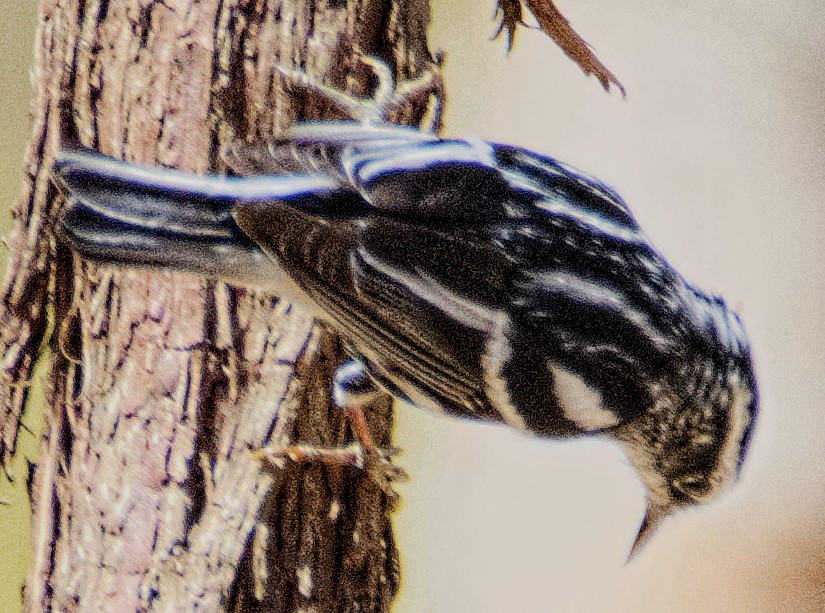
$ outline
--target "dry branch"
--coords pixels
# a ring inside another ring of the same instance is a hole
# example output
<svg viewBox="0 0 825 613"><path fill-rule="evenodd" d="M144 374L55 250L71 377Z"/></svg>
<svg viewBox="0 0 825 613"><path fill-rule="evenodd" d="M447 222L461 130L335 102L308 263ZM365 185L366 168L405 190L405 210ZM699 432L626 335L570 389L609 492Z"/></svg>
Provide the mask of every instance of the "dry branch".
<svg viewBox="0 0 825 613"><path fill-rule="evenodd" d="M626 90L618 79L595 55L588 44L572 27L551 0L498 0L497 12L501 20L496 36L506 31L508 50L512 48L517 28L524 25L523 16L523 4L527 7L537 20L540 29L552 39L574 63L578 65L586 75L595 75L607 92L613 84L626 97Z"/></svg>

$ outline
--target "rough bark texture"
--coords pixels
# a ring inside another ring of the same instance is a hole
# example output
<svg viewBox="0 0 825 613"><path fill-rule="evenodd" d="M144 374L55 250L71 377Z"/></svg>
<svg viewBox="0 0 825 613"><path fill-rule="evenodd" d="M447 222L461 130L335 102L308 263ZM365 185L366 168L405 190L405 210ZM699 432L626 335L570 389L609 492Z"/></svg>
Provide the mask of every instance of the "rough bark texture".
<svg viewBox="0 0 825 613"><path fill-rule="evenodd" d="M307 92L292 91L276 73L275 66L298 66L319 81L364 95L372 91L372 75L353 55L355 49L389 60L400 79L420 73L431 60L426 44L428 4L425 0L164 0L41 0L34 74L33 137L26 158L27 179L18 203L0 315L0 337L5 357L0 378L0 433L3 455L12 453L33 367L48 339L47 425L32 488L35 561L24 593L27 610L120 611L134 610L387 611L398 586L398 562L384 494L356 470L306 465L265 474L248 450L297 440L334 446L349 437L345 420L329 403L329 379L342 354L338 338L277 298L182 274L104 269L82 262L53 240L51 230L61 204L49 182L49 167L58 146L81 145L115 157L195 171L220 170L219 151L235 138L266 138L277 134L298 119L327 117L332 107ZM392 417L388 398L371 407L370 426L379 444L388 446ZM416 124L425 110L412 104L391 120Z"/></svg>

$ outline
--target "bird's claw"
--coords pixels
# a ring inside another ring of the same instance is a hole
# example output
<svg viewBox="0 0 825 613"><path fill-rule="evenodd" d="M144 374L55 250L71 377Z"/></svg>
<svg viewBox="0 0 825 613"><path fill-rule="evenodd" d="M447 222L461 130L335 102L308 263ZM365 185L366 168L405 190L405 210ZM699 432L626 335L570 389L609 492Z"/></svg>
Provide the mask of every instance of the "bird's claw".
<svg viewBox="0 0 825 613"><path fill-rule="evenodd" d="M394 464L392 459L401 453L398 448L393 447L385 449L367 449L358 441L339 447L324 447L301 443L278 449L266 447L254 451L252 456L259 461L281 469L286 468L286 460L298 463L321 463L337 466L352 466L364 471L369 479L386 495L392 508L398 501L398 495L392 487L392 483L408 481L410 475L401 467Z"/></svg>

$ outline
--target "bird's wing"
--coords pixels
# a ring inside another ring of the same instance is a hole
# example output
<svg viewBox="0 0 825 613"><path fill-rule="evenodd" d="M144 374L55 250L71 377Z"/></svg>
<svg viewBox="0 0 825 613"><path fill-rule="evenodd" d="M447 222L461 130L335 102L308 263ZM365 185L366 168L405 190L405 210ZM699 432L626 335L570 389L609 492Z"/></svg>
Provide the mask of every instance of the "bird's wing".
<svg viewBox="0 0 825 613"><path fill-rule="evenodd" d="M282 263L292 277L356 340L359 351L400 379L417 384L429 396L461 413L461 401L471 400L464 412L479 412L550 435L610 426L634 416L644 407L630 399L614 399L622 414L564 415L553 379L566 376L586 393L589 382L615 379L617 392L638 369L634 351L620 372L594 372L588 330L617 330L646 349L656 326L637 319L610 277L610 250L647 250L647 243L623 201L600 182L555 161L523 150L477 141L418 139L404 131L395 140L389 127L371 140L372 130L353 126L332 126L328 135L321 126L292 139L267 145L273 161L288 154L304 160L320 154L332 168L324 171L361 200L362 209L351 215L322 206L296 207L286 203L250 203L237 206L234 214L244 232ZM270 171L265 162L258 169Z"/></svg>
<svg viewBox="0 0 825 613"><path fill-rule="evenodd" d="M502 295L494 286L506 282L505 264L495 251L406 220L370 214L358 217L308 213L282 203L241 203L234 212L242 230L280 262L291 277L339 324L357 352L368 361L372 372L395 385L393 390L418 404L459 414L501 419L486 401L481 360L489 336L501 329L496 301ZM472 288L467 294L460 293L461 288Z"/></svg>
<svg viewBox="0 0 825 613"><path fill-rule="evenodd" d="M517 259L495 236L523 216L527 202L510 187L496 166L493 147L483 142L416 139L404 132L394 141L386 131L371 139L372 130L354 129L354 138L341 140L335 133L326 141L322 132L312 133L312 140L284 141L267 146L273 161L282 157L287 147L292 154L324 151L324 160L337 160L334 170L326 171L362 201L363 208L346 214L332 207L296 206L282 202L239 203L233 213L243 231L277 260L309 295L334 317L372 367L418 404L440 405L455 413L478 415L525 427L502 378L502 369L527 356L528 350L511 351L520 334L507 314ZM539 362L529 370L533 395L546 396L552 383L549 372ZM237 156L258 159L257 171L274 170L259 161L267 157L237 149Z"/></svg>

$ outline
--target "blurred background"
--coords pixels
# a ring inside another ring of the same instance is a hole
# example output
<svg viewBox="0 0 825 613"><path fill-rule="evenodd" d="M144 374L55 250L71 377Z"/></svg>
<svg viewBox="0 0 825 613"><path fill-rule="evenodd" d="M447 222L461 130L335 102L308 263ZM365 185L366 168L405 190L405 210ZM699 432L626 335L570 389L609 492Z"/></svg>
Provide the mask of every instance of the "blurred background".
<svg viewBox="0 0 825 613"><path fill-rule="evenodd" d="M0 236L7 237L11 227L10 209L20 194L23 175L23 154L31 134L30 109L31 91L29 70L32 65L37 6L35 1L4 2L0 19L0 110ZM37 436L22 429L19 438L18 451L10 466L16 482L10 484L0 472L0 549L0 611L16 613L22 609L20 591L30 563L30 508L25 486L26 460L35 460L39 446L39 434L42 430L42 411L36 410L27 412L23 421ZM0 277L4 276L7 249L3 242L0 246Z"/></svg>
<svg viewBox="0 0 825 613"><path fill-rule="evenodd" d="M825 612L825 318L821 301L825 287L825 216L821 195L825 189L825 46L825 5L819 0L731 0L562 0L557 6L628 89L628 98L604 93L595 78L586 78L541 32L520 29L513 52L507 57L503 40L492 41L494 0L433 0L431 45L446 52L447 133L512 143L561 158L616 186L658 247L691 282L724 296L739 311L750 333L762 389L762 416L741 483L725 499L670 519L636 561L624 564L644 509L641 488L618 449L596 440L561 443L535 441L499 428L446 420L410 407L399 408L397 442L406 450L401 462L414 478L400 488L404 501L396 523L403 559L404 588L395 608L398 613L601 612ZM29 75L36 3L8 2L0 25L0 198L6 211L19 194L23 148L28 136ZM38 441L23 431L14 487L0 486L0 497L12 504L0 508L0 611L19 611L19 589L28 561L28 507L22 482L24 457L34 457ZM25 422L36 430L38 417L28 416Z"/></svg>

